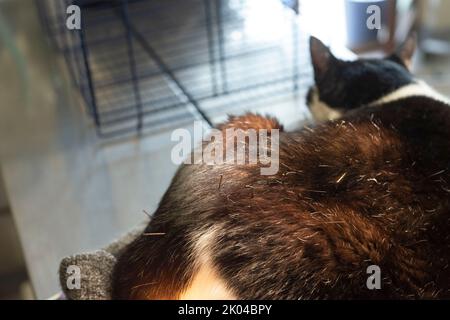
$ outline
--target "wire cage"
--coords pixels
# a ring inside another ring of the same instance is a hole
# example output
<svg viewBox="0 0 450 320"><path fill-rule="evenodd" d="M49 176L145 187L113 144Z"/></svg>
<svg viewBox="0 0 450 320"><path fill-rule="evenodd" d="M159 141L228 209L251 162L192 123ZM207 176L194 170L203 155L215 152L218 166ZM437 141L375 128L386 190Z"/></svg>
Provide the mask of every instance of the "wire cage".
<svg viewBox="0 0 450 320"><path fill-rule="evenodd" d="M309 73L308 61L300 56L301 38L297 22L298 0L73 0L37 0L38 9L45 28L56 47L63 53L74 81L82 95L99 134L103 137L141 133L145 131L182 123L199 117L212 125L212 118L216 115L230 112L231 108L277 95L297 94L302 76ZM81 30L70 30L66 27L67 7L76 4L81 10Z"/></svg>

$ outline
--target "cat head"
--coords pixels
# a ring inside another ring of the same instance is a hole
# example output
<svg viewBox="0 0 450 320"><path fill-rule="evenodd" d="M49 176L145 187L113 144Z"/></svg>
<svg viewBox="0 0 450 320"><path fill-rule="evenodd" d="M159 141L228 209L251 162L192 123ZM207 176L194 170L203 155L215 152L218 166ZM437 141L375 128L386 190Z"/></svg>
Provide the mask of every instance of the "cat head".
<svg viewBox="0 0 450 320"><path fill-rule="evenodd" d="M414 78L409 70L416 45L416 36L412 34L396 52L382 59L361 59L354 61L348 61L340 60L332 54L329 48L316 38L310 37L310 51L314 74L315 85L311 87L307 95L307 104L314 118L318 121L330 120L338 118L350 110L368 105L403 86L414 83Z"/></svg>

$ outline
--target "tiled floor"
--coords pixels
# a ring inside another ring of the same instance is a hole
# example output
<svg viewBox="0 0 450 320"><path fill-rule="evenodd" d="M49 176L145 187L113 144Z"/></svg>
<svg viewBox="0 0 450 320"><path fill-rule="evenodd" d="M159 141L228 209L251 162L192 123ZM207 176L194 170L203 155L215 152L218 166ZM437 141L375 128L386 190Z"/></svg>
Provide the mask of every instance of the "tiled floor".
<svg viewBox="0 0 450 320"><path fill-rule="evenodd" d="M43 44L43 38L35 13L23 2L16 2L11 5L2 4L3 18L8 18L18 48L1 49L0 62L2 69L0 82L2 89L0 127L1 167L12 210L24 250L27 265L38 298L46 298L58 290L57 273L59 260L64 256L83 250L92 250L103 246L144 218L143 208L151 212L157 204L177 166L165 159L170 156L169 133L103 147L95 135L82 110L76 94L69 87L66 75L60 73L59 58Z"/></svg>
<svg viewBox="0 0 450 320"><path fill-rule="evenodd" d="M19 241L18 236L11 213L7 207L0 207L0 292L0 300L9 299L29 299L33 298L33 295L27 273L25 269L25 264Z"/></svg>

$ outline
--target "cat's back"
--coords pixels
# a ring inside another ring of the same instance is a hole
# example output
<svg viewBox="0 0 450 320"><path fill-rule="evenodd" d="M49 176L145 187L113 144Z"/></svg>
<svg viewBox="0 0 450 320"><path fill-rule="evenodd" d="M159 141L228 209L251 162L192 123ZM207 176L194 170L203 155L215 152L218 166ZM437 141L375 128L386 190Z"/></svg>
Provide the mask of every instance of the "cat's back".
<svg viewBox="0 0 450 320"><path fill-rule="evenodd" d="M380 294L384 297L448 295L449 286L447 282L450 241L449 236L450 220L450 108L446 104L426 98L412 97L380 106L361 109L341 119L292 133L287 132L280 135L279 172L272 176L261 176L255 168L243 166L238 170L246 173L233 176L233 186L218 192L217 209L206 220L222 226L220 246L215 253L223 268L238 272L229 266L235 261L241 261L240 271L247 275L258 274L262 288L274 278L281 283L286 280L286 286L275 288L281 291L269 295L258 290L257 286L231 272L225 276L242 289L238 296L266 298L325 297L373 297L377 295L365 289L366 269L369 265L377 265L382 269L388 283ZM293 278L313 283L317 288L290 282ZM336 283L331 289L322 283ZM236 253L236 245L244 249ZM429 290L419 291L426 285Z"/></svg>
<svg viewBox="0 0 450 320"><path fill-rule="evenodd" d="M161 237L143 236L136 240L122 257L115 272L120 280L116 286L118 296L129 295L129 289L159 277L177 285L141 289L144 297L175 297L174 292L183 292L183 284L198 276L191 264L211 268L233 297L253 299L434 297L448 297L450 290L448 283L450 254L450 169L450 111L446 104L423 98L409 98L381 106L360 109L339 120L305 128L298 132L280 132L279 145L278 170L275 175L261 175L260 165L186 165L180 168L147 229L147 234L165 234ZM383 290L366 290L367 267L377 265L383 273ZM136 279L135 272L147 271L144 279ZM171 253L166 257L154 253Z"/></svg>

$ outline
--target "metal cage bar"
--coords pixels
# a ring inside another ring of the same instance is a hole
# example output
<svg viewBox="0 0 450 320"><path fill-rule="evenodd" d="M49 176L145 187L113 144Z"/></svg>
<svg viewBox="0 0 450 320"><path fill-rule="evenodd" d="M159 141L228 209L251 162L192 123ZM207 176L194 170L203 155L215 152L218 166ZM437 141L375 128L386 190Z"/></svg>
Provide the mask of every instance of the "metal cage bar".
<svg viewBox="0 0 450 320"><path fill-rule="evenodd" d="M182 1L166 0L35 0L45 29L54 44L63 54L69 67L74 83L81 93L100 136L107 137L128 134L139 134L146 128L157 128L199 117L212 126L211 115L228 112L230 98L237 102L263 100L277 96L297 93L302 77L309 77L309 69L303 67L308 61L300 56L300 33L297 19L298 0L186 0ZM252 16L259 6L266 4L274 8L283 2L293 10L282 18L290 21L285 25L274 25L274 29L280 28L283 39L252 39ZM71 4L79 5L82 10L82 28L78 31L68 30L65 26L66 12L64 8Z"/></svg>

